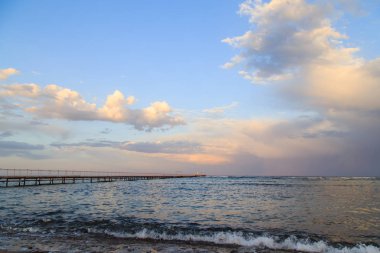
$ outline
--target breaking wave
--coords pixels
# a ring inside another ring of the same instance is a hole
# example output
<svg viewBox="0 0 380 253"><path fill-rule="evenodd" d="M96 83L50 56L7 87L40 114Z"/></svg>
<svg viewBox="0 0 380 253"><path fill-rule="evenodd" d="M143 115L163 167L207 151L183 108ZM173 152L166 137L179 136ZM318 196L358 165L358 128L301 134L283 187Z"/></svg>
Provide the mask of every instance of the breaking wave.
<svg viewBox="0 0 380 253"><path fill-rule="evenodd" d="M289 236L283 239L276 236L262 235L261 236L247 235L242 232L215 232L207 234L201 234L179 233L173 234L165 232L158 232L144 228L134 233L122 232L118 232L107 230L101 232L111 236L119 238L142 239L162 240L167 241L199 242L218 244L229 244L250 247L266 248L276 250L292 250L304 252L315 252L338 253L380 253L380 247L373 245L360 244L354 245L333 245L321 240L316 241L306 238L298 238L295 236ZM99 233L101 231L92 230L91 233Z"/></svg>

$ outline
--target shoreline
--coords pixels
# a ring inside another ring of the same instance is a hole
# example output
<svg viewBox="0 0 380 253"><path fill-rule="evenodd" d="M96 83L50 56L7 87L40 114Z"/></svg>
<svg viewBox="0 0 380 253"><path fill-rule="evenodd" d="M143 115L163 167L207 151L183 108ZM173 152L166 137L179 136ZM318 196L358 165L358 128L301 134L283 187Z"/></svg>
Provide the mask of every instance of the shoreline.
<svg viewBox="0 0 380 253"><path fill-rule="evenodd" d="M54 252L58 253L62 252L87 252L98 253L102 252L117 253L174 253L178 252L191 253L248 253L252 252L259 253L268 253L275 252L279 253L300 252L293 250L279 250L257 247L247 247L236 245L218 244L198 242L169 241L146 239L129 239L109 237L92 236L88 237L72 237L68 238L62 237L41 237L35 236L31 237L22 235L17 237L9 236L0 239L6 239L9 247L5 247L1 242L0 247L0 253L43 253Z"/></svg>
<svg viewBox="0 0 380 253"><path fill-rule="evenodd" d="M350 244L344 245L340 244L333 246L322 241L312 243L292 245L288 245L291 241L284 241L285 245L277 244L268 237L257 238L259 241L252 246L245 246L238 244L217 243L213 242L190 240L172 240L130 237L130 238L117 237L110 235L105 235L86 233L74 233L70 235L58 234L29 234L24 232L18 233L0 233L0 253L44 253L53 252L57 253L76 252L85 252L98 253L102 252L117 253L175 253L179 252L190 253L285 253L294 252L347 252L380 253L380 247L376 244Z"/></svg>
<svg viewBox="0 0 380 253"><path fill-rule="evenodd" d="M150 238L123 238L106 235L86 234L60 235L49 235L18 233L0 234L0 253L46 253L50 252L61 253L72 252L70 253L83 252L99 253L103 252L116 253L175 253L179 252L190 253L273 253L330 252L360 252L367 253L369 252L380 253L379 246L371 244L367 245L363 244L352 245L347 248L343 248L320 247L315 248L313 244L303 246L295 248L279 248L269 243L258 244L254 246L244 246L236 244L220 244L211 242L193 241L149 239Z"/></svg>

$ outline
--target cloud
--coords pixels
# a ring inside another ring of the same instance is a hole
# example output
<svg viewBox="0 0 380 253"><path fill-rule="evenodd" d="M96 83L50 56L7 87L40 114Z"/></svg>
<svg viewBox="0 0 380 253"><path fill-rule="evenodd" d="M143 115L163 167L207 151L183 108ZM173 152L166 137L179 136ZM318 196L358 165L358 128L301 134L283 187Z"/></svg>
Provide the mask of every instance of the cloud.
<svg viewBox="0 0 380 253"><path fill-rule="evenodd" d="M232 109L238 106L240 104L237 102L231 102L233 103L223 106L217 107L206 109L205 109L202 111L208 113L213 114L220 114L224 113L227 109L228 110Z"/></svg>
<svg viewBox="0 0 380 253"><path fill-rule="evenodd" d="M42 135L48 138L61 138L65 139L71 135L69 130L61 126L55 125L33 120L29 121L28 119L22 118L15 118L11 119L9 115L8 117L0 118L0 131L6 132L9 131L15 132L16 130L18 134L25 135L40 136Z"/></svg>
<svg viewBox="0 0 380 253"><path fill-rule="evenodd" d="M312 3L302 0L291 0L287 1L273 0L269 2L253 1L247 0L240 7L240 13L250 17L250 22L254 25L253 29L240 36L224 39L226 43L241 50L238 63L233 58L229 66L243 66L239 72L243 77L254 83L267 82L282 83L282 95L289 96L291 100L302 101L304 105L311 106L319 110L341 109L348 110L380 110L380 102L378 98L380 92L379 80L380 76L380 57L367 61L354 55L360 49L345 46L343 41L349 37L337 31L332 25L331 18L338 15L336 11L331 4Z"/></svg>
<svg viewBox="0 0 380 253"><path fill-rule="evenodd" d="M106 128L101 131L99 132L102 134L108 134L112 132L112 130L108 128Z"/></svg>
<svg viewBox="0 0 380 253"><path fill-rule="evenodd" d="M14 134L10 131L3 131L5 132L0 132L0 138L9 137L13 135Z"/></svg>
<svg viewBox="0 0 380 253"><path fill-rule="evenodd" d="M179 162L183 164L214 165L224 163L226 162L228 158L218 154L209 153L209 147L199 142L194 141L176 140L149 142L123 141L119 142L103 140L89 140L87 141L72 143L52 143L51 146L62 150L74 151L78 150L90 152L94 149L105 148L110 148L115 150L132 152L143 156L147 160L156 159Z"/></svg>
<svg viewBox="0 0 380 253"><path fill-rule="evenodd" d="M155 128L161 127L166 125L169 126L183 125L184 123L183 119L178 116L169 116L172 110L168 103L164 101L160 101L151 103L151 105L141 110L132 110L131 113L132 114L131 119L135 128L139 130L147 130L149 131Z"/></svg>
<svg viewBox="0 0 380 253"><path fill-rule="evenodd" d="M121 146L122 149L132 151L146 153L153 153L176 154L193 154L202 152L202 145L199 143L184 141L167 141L163 142L132 142L126 143Z"/></svg>
<svg viewBox="0 0 380 253"><path fill-rule="evenodd" d="M45 156L33 153L33 151L40 151L44 149L44 145L34 145L23 142L11 141L0 141L0 155L1 157L14 156L23 157L33 159L40 159L45 157Z"/></svg>
<svg viewBox="0 0 380 253"><path fill-rule="evenodd" d="M233 68L234 66L238 64L244 60L244 57L241 55L235 55L230 61L222 65L222 68L227 69ZM231 39L226 39L224 40L223 41L230 44L233 43Z"/></svg>
<svg viewBox="0 0 380 253"><path fill-rule="evenodd" d="M221 164L225 164L228 162L228 158L223 156L211 154L203 153L199 154L165 154L161 155L162 158L166 158L166 159L180 162L185 163L192 164L200 166L220 166Z"/></svg>
<svg viewBox="0 0 380 253"><path fill-rule="evenodd" d="M356 124L352 123L350 118L343 121L343 117L352 115L343 115L341 120L336 120L337 115L331 119L311 116L288 119L256 119L246 120L210 119L199 121L198 126L193 133L187 133L188 138L194 140L201 140L204 146L205 153L224 158L224 162L206 167L208 171L219 174L262 175L364 175L372 176L380 174L378 164L380 164L380 157L376 154L380 149L380 131L377 127L380 123L380 118L369 120L357 120ZM205 148L205 142L210 148Z"/></svg>
<svg viewBox="0 0 380 253"><path fill-rule="evenodd" d="M22 118L25 117L18 112L19 108L19 105L17 104L10 103L7 101L1 98L1 95L0 98L0 120L4 119L5 120L9 120L9 118Z"/></svg>
<svg viewBox="0 0 380 253"><path fill-rule="evenodd" d="M31 106L25 108L25 111L33 114L38 116L42 118L56 118L72 120L97 120L96 106L95 104L86 102L81 96L78 92L52 84L47 86L37 95L36 99L31 101Z"/></svg>
<svg viewBox="0 0 380 253"><path fill-rule="evenodd" d="M5 69L0 69L0 80L3 80L8 79L9 76L14 75L19 73L19 71L13 68L9 68Z"/></svg>
<svg viewBox="0 0 380 253"><path fill-rule="evenodd" d="M321 155L333 152L338 152L343 138L348 130L343 126L337 125L327 119L308 117L302 117L294 119L257 119L243 120L211 119L199 121L197 127L191 135L194 139L202 140L206 153L210 153L228 158L225 160L233 160L233 157L240 153L250 154L261 159L266 159L292 157L294 158L301 157L308 154Z"/></svg>
<svg viewBox="0 0 380 253"><path fill-rule="evenodd" d="M20 84L6 85L2 85L0 88L0 96L6 97L9 96L9 97L14 96L28 97L30 98L39 96L41 93L40 87L36 84L32 83L27 83L29 84Z"/></svg>
<svg viewBox="0 0 380 253"><path fill-rule="evenodd" d="M23 142L9 141L0 141L0 147L1 149L16 150L40 150L44 149L44 146L42 145L34 145Z"/></svg>
<svg viewBox="0 0 380 253"><path fill-rule="evenodd" d="M52 143L51 146L54 147L61 149L70 148L85 147L102 148L107 147L116 148L120 148L120 146L125 142L117 142L113 141L101 140L96 141L88 140L88 141L73 143Z"/></svg>
<svg viewBox="0 0 380 253"><path fill-rule="evenodd" d="M15 100L18 104L17 108L23 108L25 112L35 115L41 118L54 118L71 120L76 121L91 121L96 120L130 124L139 130L151 131L156 128L172 127L184 124L183 119L178 115L173 113L173 110L166 101L153 102L150 106L142 109L133 109L128 107L137 101L133 96L125 97L122 92L117 90L112 94L108 96L104 105L99 108L96 104L88 102L76 91L56 85L52 84L42 88L36 84L13 84L0 86L0 97L10 100Z"/></svg>
<svg viewBox="0 0 380 253"><path fill-rule="evenodd" d="M304 74L298 77L298 81L304 85L287 85L287 95L303 99L305 104L308 104L316 108L326 110L380 110L380 102L378 98L380 94L380 87L379 83L380 77L380 59L361 63L356 65L341 65L339 64L327 66L315 66L305 70Z"/></svg>
<svg viewBox="0 0 380 253"><path fill-rule="evenodd" d="M115 122L120 121L126 121L127 117L129 116L129 112L125 106L130 105L134 103L135 99L134 97L130 97L126 98L124 96L120 91L116 90L113 94L108 96L104 106L98 111L101 118L108 119Z"/></svg>
<svg viewBox="0 0 380 253"><path fill-rule="evenodd" d="M349 175L380 175L379 165L380 159L373 153L380 149L379 131L377 127L380 123L380 58L368 60L356 56L359 48L346 46L345 41L350 38L335 29L332 20L340 17L341 13L355 5L353 1L348 5L333 1L328 3L317 1L291 0L252 1L248 0L240 5L240 13L249 17L252 28L243 35L225 39L224 42L239 50L239 54L233 57L224 67L238 67L240 75L254 83L273 83L270 88L276 90L279 96L293 106L298 106L298 110L312 112L313 116L279 120L274 119L235 123L235 126L223 126L231 132L235 131L233 138L235 148L230 160L248 168L249 164L244 162L254 161L267 170L280 174L281 166L284 172L311 174Z"/></svg>
<svg viewBox="0 0 380 253"><path fill-rule="evenodd" d="M150 154L187 154L202 153L202 146L200 143L185 141L174 141L140 142L125 141L117 142L119 141L97 140L86 140L88 141L73 143L52 143L51 146L58 148L71 148L82 147L99 148L108 147L117 149Z"/></svg>
<svg viewBox="0 0 380 253"><path fill-rule="evenodd" d="M49 124L45 122L37 120L32 120L28 123L31 125L36 126L49 126Z"/></svg>
<svg viewBox="0 0 380 253"><path fill-rule="evenodd" d="M232 67L238 65L244 66L239 73L244 77L255 83L288 79L298 72L300 67L312 64L327 64L338 61L346 63L353 60L350 55L358 49L354 48L347 48L342 46L341 41L347 37L334 29L331 24L329 17L333 11L331 6L325 5L310 4L303 0L291 0L287 1L279 0L274 0L269 2L253 1L248 0L240 5L240 14L249 16L250 22L254 25L252 30L248 31L244 35L224 39L223 42L242 50L240 54L233 57L225 66Z"/></svg>

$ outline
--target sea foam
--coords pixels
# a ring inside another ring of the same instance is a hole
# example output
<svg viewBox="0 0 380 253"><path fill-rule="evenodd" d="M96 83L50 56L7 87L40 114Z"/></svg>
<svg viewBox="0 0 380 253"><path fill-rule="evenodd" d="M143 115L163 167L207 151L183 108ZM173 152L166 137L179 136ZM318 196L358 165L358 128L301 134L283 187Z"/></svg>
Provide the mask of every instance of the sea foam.
<svg viewBox="0 0 380 253"><path fill-rule="evenodd" d="M247 236L240 232L216 232L208 235L179 233L175 234L169 234L165 232L157 232L146 229L143 229L135 233L117 232L107 230L103 232L109 235L120 238L128 238L147 239L173 241L196 242L202 242L218 244L230 244L249 247L255 247L272 249L293 250L304 252L342 253L380 253L380 248L373 245L360 244L353 246L341 246L343 247L333 246L322 240L313 242L313 241L306 239L299 239L294 236L290 236L284 240L280 240L274 236Z"/></svg>

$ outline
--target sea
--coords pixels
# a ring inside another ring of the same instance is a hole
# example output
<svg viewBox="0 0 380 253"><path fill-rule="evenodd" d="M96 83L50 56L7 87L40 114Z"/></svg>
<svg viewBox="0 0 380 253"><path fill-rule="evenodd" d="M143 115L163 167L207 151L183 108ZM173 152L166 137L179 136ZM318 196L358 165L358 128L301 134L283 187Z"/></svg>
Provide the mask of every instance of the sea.
<svg viewBox="0 0 380 253"><path fill-rule="evenodd" d="M380 253L380 178L366 177L208 177L106 182L102 183L86 183L6 188L0 188L0 252L185 252L214 252L229 253L252 252L295 252Z"/></svg>

